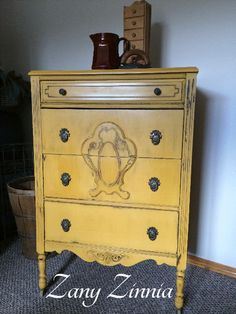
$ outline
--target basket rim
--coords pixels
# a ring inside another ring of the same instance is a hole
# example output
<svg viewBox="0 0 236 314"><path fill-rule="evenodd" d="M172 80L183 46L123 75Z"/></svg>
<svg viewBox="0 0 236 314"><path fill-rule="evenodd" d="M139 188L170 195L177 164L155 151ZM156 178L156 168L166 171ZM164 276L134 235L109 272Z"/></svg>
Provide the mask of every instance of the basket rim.
<svg viewBox="0 0 236 314"><path fill-rule="evenodd" d="M34 176L25 176L20 178L14 179L8 182L7 185L8 192L13 193L20 195L20 194L24 195L35 196L35 190L33 189L21 189L16 187L16 185L22 183L30 181L34 181Z"/></svg>

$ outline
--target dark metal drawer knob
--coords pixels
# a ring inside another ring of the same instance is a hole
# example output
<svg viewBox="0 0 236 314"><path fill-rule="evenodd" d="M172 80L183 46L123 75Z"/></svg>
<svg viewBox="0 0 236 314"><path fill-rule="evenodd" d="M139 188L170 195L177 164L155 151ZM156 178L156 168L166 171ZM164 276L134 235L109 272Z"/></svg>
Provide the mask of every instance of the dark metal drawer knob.
<svg viewBox="0 0 236 314"><path fill-rule="evenodd" d="M59 88L59 94L63 96L64 96L68 93L67 92L65 89L61 88L60 90Z"/></svg>
<svg viewBox="0 0 236 314"><path fill-rule="evenodd" d="M148 183L150 187L150 189L154 192L156 192L158 189L160 185L160 182L158 178L154 177L152 177L149 181Z"/></svg>
<svg viewBox="0 0 236 314"><path fill-rule="evenodd" d="M154 90L154 94L158 96L160 96L162 92L160 88L155 88Z"/></svg>
<svg viewBox="0 0 236 314"><path fill-rule="evenodd" d="M63 127L60 131L59 135L61 139L62 142L67 142L70 136L70 133L68 129L64 128Z"/></svg>
<svg viewBox="0 0 236 314"><path fill-rule="evenodd" d="M61 176L61 180L63 185L66 186L68 186L71 180L71 176L67 173L63 173Z"/></svg>
<svg viewBox="0 0 236 314"><path fill-rule="evenodd" d="M158 234L159 234L157 229L154 227L149 227L147 231L147 234L150 240L153 241L156 239Z"/></svg>
<svg viewBox="0 0 236 314"><path fill-rule="evenodd" d="M71 224L69 220L67 219L63 219L61 222L61 226L64 232L68 232L70 230Z"/></svg>
<svg viewBox="0 0 236 314"><path fill-rule="evenodd" d="M150 134L150 138L152 142L154 145L158 145L159 144L162 137L162 135L160 131L158 130L153 130Z"/></svg>

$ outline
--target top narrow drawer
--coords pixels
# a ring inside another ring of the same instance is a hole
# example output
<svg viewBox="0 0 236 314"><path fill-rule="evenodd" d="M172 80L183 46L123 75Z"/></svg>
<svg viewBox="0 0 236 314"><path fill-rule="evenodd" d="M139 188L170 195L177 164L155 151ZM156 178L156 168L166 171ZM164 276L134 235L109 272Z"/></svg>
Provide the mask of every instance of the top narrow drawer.
<svg viewBox="0 0 236 314"><path fill-rule="evenodd" d="M155 102L159 101L164 102L183 102L184 79L178 79L173 80L169 79L163 79L161 80L145 81L139 82L135 81L111 81L95 82L73 81L41 81L41 102L83 102L81 103L90 102L119 101L129 101L142 102L146 101L151 102Z"/></svg>

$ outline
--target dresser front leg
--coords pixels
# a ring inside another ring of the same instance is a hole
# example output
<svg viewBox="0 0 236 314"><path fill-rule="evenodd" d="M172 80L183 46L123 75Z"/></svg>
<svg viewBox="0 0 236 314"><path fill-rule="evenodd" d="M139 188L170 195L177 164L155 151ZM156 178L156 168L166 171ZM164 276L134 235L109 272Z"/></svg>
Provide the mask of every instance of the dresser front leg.
<svg viewBox="0 0 236 314"><path fill-rule="evenodd" d="M185 272L177 269L176 276L176 295L175 299L176 313L179 314L182 312L183 305L184 299L184 276Z"/></svg>
<svg viewBox="0 0 236 314"><path fill-rule="evenodd" d="M38 258L39 274L39 283L40 295L43 296L44 290L46 287L46 274L45 270L46 266L46 258L45 254L38 254Z"/></svg>

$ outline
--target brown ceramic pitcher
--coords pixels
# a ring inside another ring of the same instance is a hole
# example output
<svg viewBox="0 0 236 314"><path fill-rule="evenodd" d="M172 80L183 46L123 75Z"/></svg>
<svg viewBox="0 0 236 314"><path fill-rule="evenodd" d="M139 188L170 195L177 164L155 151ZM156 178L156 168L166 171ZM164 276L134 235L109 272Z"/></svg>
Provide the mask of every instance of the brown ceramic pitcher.
<svg viewBox="0 0 236 314"><path fill-rule="evenodd" d="M126 52L129 48L129 44L128 40L124 38L119 38L118 34L110 33L98 33L90 35L91 40L93 41L94 47L92 69L114 69L119 68L121 57L124 55L119 56L119 43L124 40L124 52Z"/></svg>

